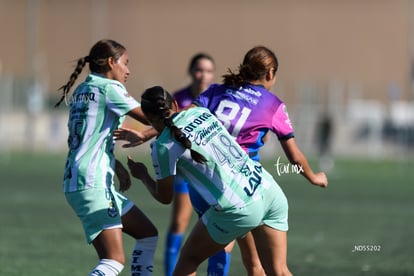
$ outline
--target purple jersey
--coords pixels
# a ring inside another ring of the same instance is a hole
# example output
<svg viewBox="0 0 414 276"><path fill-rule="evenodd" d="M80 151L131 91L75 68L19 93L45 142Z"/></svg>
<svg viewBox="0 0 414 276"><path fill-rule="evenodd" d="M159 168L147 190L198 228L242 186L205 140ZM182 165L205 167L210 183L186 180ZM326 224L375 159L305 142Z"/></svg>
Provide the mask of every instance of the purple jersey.
<svg viewBox="0 0 414 276"><path fill-rule="evenodd" d="M195 99L191 92L191 86L188 86L184 88L180 90L179 90L172 95L175 100L177 101L179 109L182 109L190 105Z"/></svg>
<svg viewBox="0 0 414 276"><path fill-rule="evenodd" d="M204 92L199 97L194 103L200 106L205 107L212 111L223 124L242 147L254 159L258 159L257 155L259 148L263 146L263 137L269 130L276 134L279 140L294 137L294 132L285 105L277 96L266 90L263 86L247 84L243 87L236 89L225 85L213 84Z"/></svg>

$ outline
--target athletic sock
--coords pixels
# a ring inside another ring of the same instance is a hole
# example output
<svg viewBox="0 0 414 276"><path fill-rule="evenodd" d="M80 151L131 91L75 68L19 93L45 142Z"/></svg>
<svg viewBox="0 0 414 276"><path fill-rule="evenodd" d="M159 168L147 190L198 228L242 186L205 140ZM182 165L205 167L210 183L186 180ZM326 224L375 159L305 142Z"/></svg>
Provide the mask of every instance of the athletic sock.
<svg viewBox="0 0 414 276"><path fill-rule="evenodd" d="M150 237L136 240L136 244L132 254L131 265L131 276L151 276L153 271L154 257L155 252L157 244L158 239L157 235L153 237Z"/></svg>
<svg viewBox="0 0 414 276"><path fill-rule="evenodd" d="M217 253L209 258L208 260L207 275L210 276L227 276L229 271L230 265L231 253L228 253L224 250L222 250Z"/></svg>
<svg viewBox="0 0 414 276"><path fill-rule="evenodd" d="M99 263L89 275L90 276L117 276L122 270L124 266L120 263L114 260L110 259L100 259Z"/></svg>
<svg viewBox="0 0 414 276"><path fill-rule="evenodd" d="M165 246L164 257L164 262L165 276L171 276L176 264L178 257L180 249L184 234L178 233L173 233L169 232L167 236L166 247Z"/></svg>

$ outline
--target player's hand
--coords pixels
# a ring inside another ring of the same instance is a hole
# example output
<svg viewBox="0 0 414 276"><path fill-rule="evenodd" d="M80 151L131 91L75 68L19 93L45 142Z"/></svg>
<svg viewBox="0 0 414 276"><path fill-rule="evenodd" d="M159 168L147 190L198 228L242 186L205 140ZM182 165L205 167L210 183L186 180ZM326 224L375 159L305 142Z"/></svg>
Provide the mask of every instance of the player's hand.
<svg viewBox="0 0 414 276"><path fill-rule="evenodd" d="M114 135L113 135L115 140L127 141L129 143L122 145L123 148L127 148L134 147L140 145L146 141L146 136L141 132L126 128L121 128L119 129L114 131Z"/></svg>
<svg viewBox="0 0 414 276"><path fill-rule="evenodd" d="M312 184L320 187L325 188L328 186L328 182L326 174L324 172L320 172L315 174L311 182Z"/></svg>
<svg viewBox="0 0 414 276"><path fill-rule="evenodd" d="M116 174L119 181L119 191L124 192L128 190L131 186L131 181L130 176L128 171L122 164L119 160L116 160L115 171Z"/></svg>

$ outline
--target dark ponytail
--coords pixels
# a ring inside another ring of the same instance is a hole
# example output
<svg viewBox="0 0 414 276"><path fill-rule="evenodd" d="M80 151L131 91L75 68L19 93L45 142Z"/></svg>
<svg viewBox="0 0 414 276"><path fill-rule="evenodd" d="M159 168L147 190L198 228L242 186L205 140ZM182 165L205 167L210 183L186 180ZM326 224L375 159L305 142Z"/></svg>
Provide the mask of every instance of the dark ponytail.
<svg viewBox="0 0 414 276"><path fill-rule="evenodd" d="M172 108L173 99L169 93L160 86L155 86L150 88L149 88L143 93L141 101L141 107L144 114L153 117L159 118L164 121L165 126L169 128L171 133L175 140L179 142L184 147L190 150L192 159L199 163L204 163L208 160L201 154L196 151L191 149L191 142L184 134L173 122L170 112Z"/></svg>
<svg viewBox="0 0 414 276"><path fill-rule="evenodd" d="M261 80L265 78L266 74L269 70L273 69L277 71L278 67L278 61L276 55L269 49L263 46L256 46L248 51L244 57L243 63L239 65L237 74L230 69L228 69L228 73L222 76L224 84L234 87L239 87L253 81Z"/></svg>
<svg viewBox="0 0 414 276"><path fill-rule="evenodd" d="M71 75L68 82L66 84L59 88L59 90L63 90L63 94L60 99L55 105L55 107L58 107L61 103L64 99L65 100L71 88L74 84L76 80L81 73L86 64L89 60L89 58L87 55L86 57L80 58L77 63L76 67L74 71Z"/></svg>

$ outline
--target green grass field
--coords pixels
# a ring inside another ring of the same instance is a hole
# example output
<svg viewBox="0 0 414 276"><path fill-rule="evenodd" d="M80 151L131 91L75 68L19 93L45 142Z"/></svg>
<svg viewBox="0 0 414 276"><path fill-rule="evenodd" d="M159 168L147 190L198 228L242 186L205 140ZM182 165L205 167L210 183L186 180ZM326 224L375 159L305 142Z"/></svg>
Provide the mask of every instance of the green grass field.
<svg viewBox="0 0 414 276"><path fill-rule="evenodd" d="M266 168L272 172L289 199L289 205L288 264L294 275L333 275L337 276L374 275L414 275L414 165L413 161L403 165L399 162L391 161L375 161L341 160L336 162L335 170L329 175L330 185L328 189L321 189L310 185L300 176L293 174L278 176L274 166L275 160L269 160L264 163ZM98 261L94 249L86 244L80 222L68 206L61 190L62 172L65 160L64 154L13 154L0 157L0 167L1 183L0 204L2 212L0 233L0 275L14 276L29 275L72 275L87 275ZM165 233L169 218L169 206L161 205L151 198L144 187L137 180L127 194L140 208L144 210L157 226L160 232L159 243L156 253L154 276L163 275L162 260ZM245 275L237 245L233 253L230 275ZM125 249L128 256L135 241L125 235ZM129 275L129 269L127 265L122 275ZM199 275L204 275L205 266L199 269Z"/></svg>

